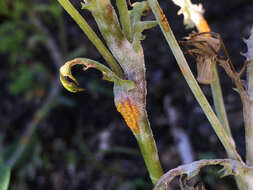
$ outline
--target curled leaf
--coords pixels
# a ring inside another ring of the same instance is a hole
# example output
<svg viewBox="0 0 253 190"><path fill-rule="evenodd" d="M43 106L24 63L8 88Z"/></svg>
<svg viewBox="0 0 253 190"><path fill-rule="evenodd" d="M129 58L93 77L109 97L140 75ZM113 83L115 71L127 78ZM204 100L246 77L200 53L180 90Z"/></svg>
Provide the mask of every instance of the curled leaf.
<svg viewBox="0 0 253 190"><path fill-rule="evenodd" d="M214 159L212 160L201 160L193 162L189 164L182 165L169 171L163 175L157 183L154 189L155 190L165 190L169 185L175 178L175 177L180 176L186 175L188 181L189 180L195 176L200 172L200 169L206 166L213 165L220 165L224 168L220 171L224 173L220 176L222 177L230 175L234 175L236 176L238 175L242 177L248 177L248 178L252 177L253 168L245 165L245 164L241 162L236 160L226 159Z"/></svg>
<svg viewBox="0 0 253 190"><path fill-rule="evenodd" d="M103 80L108 80L106 81L114 82L115 85L123 86L127 90L131 90L135 88L135 83L131 81L122 79L117 76L117 75L104 65L92 60L84 58L76 58L76 59L66 62L60 69L60 80L62 84L68 91L73 92L79 92L84 90L83 88L79 87L79 84L72 74L71 69L73 66L78 65L84 65L83 69L84 71L90 68L94 68L100 71L102 71L101 72L103 76ZM73 81L69 81L68 78L72 80Z"/></svg>

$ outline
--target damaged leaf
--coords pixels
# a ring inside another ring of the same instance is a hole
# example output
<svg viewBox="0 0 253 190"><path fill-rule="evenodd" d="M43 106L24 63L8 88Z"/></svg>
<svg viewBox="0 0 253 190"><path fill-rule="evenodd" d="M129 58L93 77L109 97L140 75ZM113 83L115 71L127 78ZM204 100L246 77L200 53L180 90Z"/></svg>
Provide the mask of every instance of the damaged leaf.
<svg viewBox="0 0 253 190"><path fill-rule="evenodd" d="M165 190L169 189L170 184L177 176L181 176L186 175L186 179L189 180L199 174L201 168L211 165L219 165L223 166L222 170L219 171L223 173L220 177L224 177L230 175L246 177L252 178L253 174L253 168L245 165L245 164L241 162L236 160L226 159L213 159L211 160L202 160L193 162L189 164L182 165L169 171L163 175L157 183L154 189L155 190Z"/></svg>
<svg viewBox="0 0 253 190"><path fill-rule="evenodd" d="M130 12L130 17L133 30L133 35L132 33L133 38L132 41L133 47L135 51L138 51L140 44L141 41L145 39L145 37L142 33L143 31L151 28L156 26L159 23L156 21L141 21L141 17L145 15L145 12L147 12L151 9L150 8L147 1L143 1L141 2L137 2L133 4L133 8Z"/></svg>
<svg viewBox="0 0 253 190"><path fill-rule="evenodd" d="M79 87L79 83L78 82L72 74L71 69L73 66L78 65L84 65L83 69L84 71L90 68L94 68L100 71L102 71L101 72L103 76L103 80L108 80L106 81L114 82L115 85L123 86L127 90L131 90L135 88L135 86L134 82L127 80L122 79L117 76L117 75L104 65L92 60L84 58L76 58L76 59L66 62L60 69L60 80L62 84L68 91L73 92L79 92L84 90L83 88ZM69 81L68 78L72 80L73 81Z"/></svg>

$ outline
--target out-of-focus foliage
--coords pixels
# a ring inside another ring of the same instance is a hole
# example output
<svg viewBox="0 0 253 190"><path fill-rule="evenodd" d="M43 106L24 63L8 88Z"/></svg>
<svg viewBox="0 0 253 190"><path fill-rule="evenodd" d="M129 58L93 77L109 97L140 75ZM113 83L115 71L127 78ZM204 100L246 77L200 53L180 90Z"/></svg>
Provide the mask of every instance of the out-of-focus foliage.
<svg viewBox="0 0 253 190"><path fill-rule="evenodd" d="M0 164L0 189L3 190L7 190L9 184L10 178L10 167L8 166L6 166L2 164Z"/></svg>
<svg viewBox="0 0 253 190"><path fill-rule="evenodd" d="M49 72L48 68L45 68L45 64L37 63L36 58L41 52L41 46L38 46L39 43L46 43L47 38L41 31L34 26L31 20L33 15L47 15L52 16L55 20L60 19L62 11L56 2L44 1L43 5L40 1L27 1L16 0L14 1L1 1L0 10L0 18L4 19L4 22L0 26L0 34L1 38L0 49L0 54L6 55L8 58L8 63L11 70L8 87L10 93L14 95L27 95L26 92L30 91L28 96L33 98L31 91L33 91L33 95L42 96L44 95L44 91L50 82Z"/></svg>
<svg viewBox="0 0 253 190"><path fill-rule="evenodd" d="M0 47L0 53L8 54L6 53L12 52L12 54L10 54L11 62L16 62L19 56L24 56L23 48L25 45L25 40L26 38L25 31L20 28L17 23L13 22L3 22L5 23L1 24L0 31L1 40ZM27 54L29 53L27 52L26 52Z"/></svg>
<svg viewBox="0 0 253 190"><path fill-rule="evenodd" d="M39 96L43 96L43 91L41 87L46 87L46 83L48 79L47 72L43 66L42 64L35 64L33 65L22 65L12 72L11 75L12 80L9 84L9 90L12 94L16 95L20 95L28 91L32 91L33 92L37 90L37 95Z"/></svg>
<svg viewBox="0 0 253 190"><path fill-rule="evenodd" d="M5 108L5 103L10 99L17 99L10 105L15 107L20 102L24 102L23 107L16 107L12 113L7 113L14 117L7 118L9 126L0 129L0 133L2 138L0 146L0 158L1 162L0 169L0 189L3 190L7 189L8 182L10 175L10 167L14 167L16 172L11 175L16 179L11 183L10 189L17 189L28 188L25 180L35 178L37 169L41 167L43 161L41 157L41 150L38 136L34 132L41 119L46 116L42 112L47 112L55 106L43 105L43 100L50 94L50 86L54 79L54 70L58 70L52 62L49 52L45 46L48 36L36 27L32 19L36 18L42 23L52 22L52 17L55 22L61 18L62 12L59 6L53 1L46 1L14 0L13 1L5 0L0 2L0 37L1 35L0 52L1 64L6 72L5 78L6 84L2 91L5 94L9 94L2 103L3 111ZM6 138L8 130L12 128L18 127L23 130L8 139ZM35 110L26 116L26 110L34 107L38 107L38 111ZM58 105L70 100L59 97ZM23 117L27 121L15 124L15 119L19 120ZM20 116L15 116L16 112L19 113ZM1 115L6 113L1 110ZM45 64L46 60L50 64ZM48 15L50 19L44 16Z"/></svg>
<svg viewBox="0 0 253 190"><path fill-rule="evenodd" d="M0 93L4 97L0 111L0 117L5 123L4 127L0 127L0 161L5 166L0 165L0 190L6 190L10 174L9 166L14 168L9 189L14 190L18 189L21 190L31 189L31 185L29 181L36 181L42 171L52 171L52 158L51 151L42 151L41 140L41 136L36 135L36 130L44 118L51 117L51 111L58 106L70 106L75 107L74 101L68 97L61 94L61 89L58 84L58 69L63 62L62 60L56 60L54 56L57 52L60 59L64 59L63 55L69 58L83 55L86 50L86 46L82 45L68 49L66 37L66 31L62 8L58 5L57 1L51 0L5 0L0 2L0 52L1 64L4 71L3 78L6 82ZM66 149L62 153L62 161L66 166L73 170L80 161L78 154L76 149ZM94 90L91 91L96 97L98 93L106 94L107 88L102 89L96 86L98 85L92 82L86 87ZM51 179L53 186L58 184L57 179ZM50 183L49 178L45 184ZM52 50L56 46L57 50L53 51ZM53 39L56 41L49 41Z"/></svg>

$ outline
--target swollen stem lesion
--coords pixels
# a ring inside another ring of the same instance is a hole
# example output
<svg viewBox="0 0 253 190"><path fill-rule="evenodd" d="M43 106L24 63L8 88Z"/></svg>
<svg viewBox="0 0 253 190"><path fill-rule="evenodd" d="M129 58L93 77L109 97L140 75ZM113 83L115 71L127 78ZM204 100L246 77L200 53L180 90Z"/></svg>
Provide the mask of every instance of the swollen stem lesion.
<svg viewBox="0 0 253 190"><path fill-rule="evenodd" d="M138 125L137 123L137 119L139 115L139 113L135 105L129 101L124 101L126 102L120 102L116 103L116 107L118 112L120 112L124 119L126 123L131 130L135 135L138 135L140 130Z"/></svg>

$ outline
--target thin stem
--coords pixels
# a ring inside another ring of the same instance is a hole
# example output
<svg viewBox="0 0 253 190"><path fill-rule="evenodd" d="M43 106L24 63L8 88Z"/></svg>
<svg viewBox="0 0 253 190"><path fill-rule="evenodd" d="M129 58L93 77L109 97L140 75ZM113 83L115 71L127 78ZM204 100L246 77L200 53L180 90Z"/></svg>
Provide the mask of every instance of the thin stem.
<svg viewBox="0 0 253 190"><path fill-rule="evenodd" d="M20 139L20 141L18 145L18 147L15 151L6 162L6 164L10 165L11 167L15 167L16 164L20 158L23 154L31 140L38 126L41 122L43 120L46 118L52 109L53 108L54 108L57 96L59 93L59 87L58 76L54 81L51 88L50 93L44 104L36 112L32 119L27 126L27 127L24 133Z"/></svg>
<svg viewBox="0 0 253 190"><path fill-rule="evenodd" d="M62 6L69 14L75 21L90 40L95 46L111 68L119 77L123 78L123 73L120 67L113 57L109 51L103 43L96 34L91 28L85 20L80 14L69 1L70 0L58 0L58 1Z"/></svg>
<svg viewBox="0 0 253 190"><path fill-rule="evenodd" d="M250 61L252 62L248 64L247 71L247 79L248 85L247 83L248 105L248 109L244 109L245 128L246 144L246 156L247 164L251 165L252 167L253 163L253 61Z"/></svg>
<svg viewBox="0 0 253 190"><path fill-rule="evenodd" d="M214 72L214 77L215 79L213 83L211 83L211 87L212 95L215 107L215 109L217 116L221 123L224 128L229 136L233 139L232 135L228 121L224 103L223 98L222 91L219 79L218 70L217 72L217 68L215 65ZM199 32L210 32L211 30L207 22L203 16L200 16L200 22L197 24L196 25ZM235 180L237 184L238 189L240 190L244 190L245 188L245 181L240 177L242 176L235 176ZM221 37L220 36L221 45L229 59L230 59L229 55L226 49Z"/></svg>
<svg viewBox="0 0 253 190"><path fill-rule="evenodd" d="M159 23L161 29L176 59L180 69L195 97L199 103L204 112L219 138L227 152L229 156L233 158L241 161L241 159L239 155L236 150L234 142L232 138L228 136L225 130L222 126L220 122L215 114L194 77L179 46L171 29L164 14L157 1L158 0L148 0L150 6L156 18Z"/></svg>
<svg viewBox="0 0 253 190"><path fill-rule="evenodd" d="M58 75L56 75L52 83L48 96L41 107L37 110L32 119L28 124L26 129L24 133L20 139L20 142L17 149L16 150L6 162L6 164L7 164L13 167L17 162L23 154L31 140L33 135L34 135L38 126L48 115L57 103L56 102L57 96L59 95L60 87L58 77ZM56 42L53 37L49 33L47 28L41 23L39 19L34 12L30 12L30 20L32 25L38 30L37 32L45 36L46 36L47 40L42 42L44 45L48 50L53 60L54 65L57 71L63 62L63 57L61 52Z"/></svg>
<svg viewBox="0 0 253 190"><path fill-rule="evenodd" d="M125 91L121 86L117 85L114 86L114 96L116 108L120 112L129 128L133 131L138 143L151 179L154 185L163 174L163 171L160 163L156 146L147 117L146 108L146 92L145 67L143 51L141 45L137 52L134 50L130 41L124 36L119 23L117 15L112 5L110 0L97 0L95 5L91 12L95 19L99 29L103 36L109 48L116 59L121 65L127 79L134 82L136 86L135 88L129 91ZM118 10L121 11L126 11L126 5L121 5L121 9L125 8L125 10ZM120 2L118 0L118 8Z"/></svg>
<svg viewBox="0 0 253 190"><path fill-rule="evenodd" d="M138 124L140 128L140 133L136 135L135 135L141 151L143 157L147 168L151 179L154 185L158 182L159 179L163 174L164 173L161 166L155 141L153 137L152 131L150 127L149 122L147 118L147 116L143 116L142 118L138 120Z"/></svg>
<svg viewBox="0 0 253 190"><path fill-rule="evenodd" d="M226 131L229 136L232 137L231 131L230 128L228 121L227 114L226 112L224 103L223 98L221 87L217 70L217 68L215 68L214 71L215 80L211 85L212 94L215 107L215 109L217 116L219 119L222 125Z"/></svg>
<svg viewBox="0 0 253 190"><path fill-rule="evenodd" d="M220 43L222 47L227 58L229 64L233 72L236 73L236 71L234 65L233 65L231 60L230 55L227 50L223 41L221 37L219 40L220 40Z"/></svg>
<svg viewBox="0 0 253 190"><path fill-rule="evenodd" d="M211 87L213 98L214 103L217 116L219 119L222 125L226 131L229 136L233 139L228 121L226 112L224 104L222 92L218 74L217 69L216 67L214 71L215 79L214 83L211 84ZM238 175L234 177L237 184L238 189L241 190L245 190L245 183L246 181L240 176ZM232 158L234 157L229 157Z"/></svg>
<svg viewBox="0 0 253 190"><path fill-rule="evenodd" d="M132 40L132 33L131 29L132 30L130 21L130 17L128 11L127 3L126 0L116 0L116 4L119 12L120 20L122 28L122 30L124 34L128 40L129 41L131 42Z"/></svg>
<svg viewBox="0 0 253 190"><path fill-rule="evenodd" d="M219 77L216 65L214 69L214 82L210 85L211 87L212 95L215 107L215 109L217 116L228 135L232 138L232 136L229 124L225 107L223 99L224 99L223 96L219 78ZM207 22L203 16L204 15L200 15L198 21L199 19L199 22L195 24L199 32L203 34L206 33L207 36L211 35L209 33L209 32L212 33L210 27ZM219 37L221 45L229 59L229 55L226 49L221 37Z"/></svg>

